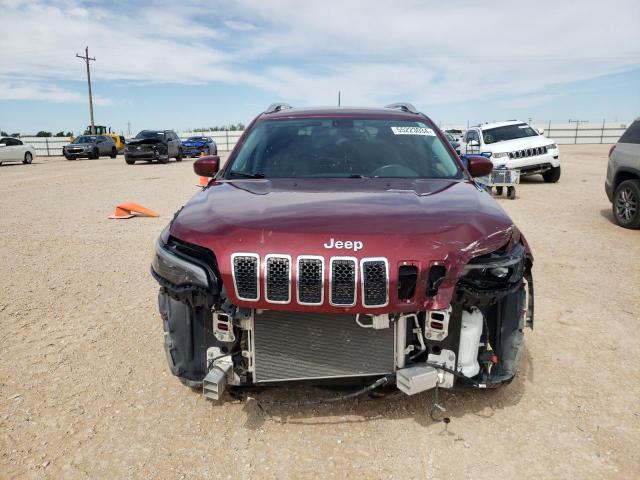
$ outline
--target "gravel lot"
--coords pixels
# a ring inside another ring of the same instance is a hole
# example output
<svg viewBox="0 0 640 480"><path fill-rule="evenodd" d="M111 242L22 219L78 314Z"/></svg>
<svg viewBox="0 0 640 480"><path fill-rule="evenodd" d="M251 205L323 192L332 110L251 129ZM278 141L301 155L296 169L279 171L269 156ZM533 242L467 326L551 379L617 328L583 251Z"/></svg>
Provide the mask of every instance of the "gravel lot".
<svg viewBox="0 0 640 480"><path fill-rule="evenodd" d="M154 240L175 211L196 191L192 162L127 166L122 157L69 162L61 158L37 158L32 165L0 166L0 466L1 478L447 478L630 478L640 473L640 293L640 232L615 227L603 186L608 145L562 146L563 179L551 186L536 178L519 185L517 201L498 199L527 237L535 254L536 330L527 332L527 344L518 378L508 387L495 391L441 393L451 421L447 424L430 419L431 391L414 397L395 396L314 408L265 407L229 398L217 405L177 381L168 371L161 343L162 328L156 305L157 285L147 273ZM159 211L162 217L107 220L117 202L132 200ZM335 394L330 391L306 387L256 391L257 398L287 400Z"/></svg>

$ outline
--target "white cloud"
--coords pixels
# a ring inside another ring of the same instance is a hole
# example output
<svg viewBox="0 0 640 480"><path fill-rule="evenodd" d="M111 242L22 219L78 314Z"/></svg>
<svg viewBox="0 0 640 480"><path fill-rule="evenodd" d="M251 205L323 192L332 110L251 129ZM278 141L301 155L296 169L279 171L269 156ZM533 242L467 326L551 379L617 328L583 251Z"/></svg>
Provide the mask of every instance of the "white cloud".
<svg viewBox="0 0 640 480"><path fill-rule="evenodd" d="M74 90L63 89L55 85L35 82L19 82L19 83L4 81L0 78L0 100L27 100L46 101L56 103L87 103L87 95ZM98 106L109 106L113 104L111 100L98 95L93 97L94 104Z"/></svg>
<svg viewBox="0 0 640 480"><path fill-rule="evenodd" d="M168 0L148 6L125 3L103 8L72 0L31 0L4 4L0 40L3 50L0 75L13 80L11 88L5 86L3 95L32 92L39 100L48 90L53 98L72 99L83 95L84 68L74 56L87 43L98 60L92 71L93 79L123 82L160 82L189 84L219 82L248 85L264 91L275 98L291 100L299 104L333 104L340 89L347 104L379 104L385 101L403 99L423 105L468 101L504 96L540 95L545 89L640 67L640 3L636 0L610 0L606 5L594 0L582 0L578 9L573 3L548 0L526 3L503 0L480 3L470 0L454 2L419 1L375 2L360 0L335 2L290 0L222 2L213 5L206 1L172 2ZM78 92L50 91L42 85L51 80L78 81Z"/></svg>

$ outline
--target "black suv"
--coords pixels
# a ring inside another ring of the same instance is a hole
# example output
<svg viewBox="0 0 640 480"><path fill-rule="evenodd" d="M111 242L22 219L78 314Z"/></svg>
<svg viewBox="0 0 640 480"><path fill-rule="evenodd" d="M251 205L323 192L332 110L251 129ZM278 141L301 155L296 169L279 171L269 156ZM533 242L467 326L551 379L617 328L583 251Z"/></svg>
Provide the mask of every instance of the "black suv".
<svg viewBox="0 0 640 480"><path fill-rule="evenodd" d="M136 135L136 137L127 142L125 148L125 159L126 163L132 165L138 160L151 161L155 160L159 163L167 163L172 156L178 161L182 161L183 153L181 142L179 138L175 132L171 130L143 130Z"/></svg>

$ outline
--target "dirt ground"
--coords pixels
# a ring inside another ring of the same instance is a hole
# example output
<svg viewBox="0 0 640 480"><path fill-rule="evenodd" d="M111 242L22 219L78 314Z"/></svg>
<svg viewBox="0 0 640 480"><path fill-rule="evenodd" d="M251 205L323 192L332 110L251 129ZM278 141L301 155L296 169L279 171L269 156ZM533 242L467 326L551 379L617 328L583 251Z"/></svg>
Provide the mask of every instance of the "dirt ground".
<svg viewBox="0 0 640 480"><path fill-rule="evenodd" d="M217 405L177 381L168 371L162 344L162 329L156 303L157 286L148 273L154 240L175 211L197 191L191 162L127 166L122 157L69 162L61 158L37 158L32 165L4 165L0 172L0 478L554 478L629 478L640 475L640 268L640 232L615 227L603 187L608 146L562 146L563 176L559 184L547 185L540 179L527 180L518 187L518 200L498 199L527 237L535 254L536 329L529 332L519 375L510 386L494 391L440 393L451 423L431 420L432 391L412 397L396 396L311 408L265 407L231 398ZM107 220L117 202L133 200L160 212L162 217ZM296 387L256 392L258 398L286 400L335 395L329 390Z"/></svg>

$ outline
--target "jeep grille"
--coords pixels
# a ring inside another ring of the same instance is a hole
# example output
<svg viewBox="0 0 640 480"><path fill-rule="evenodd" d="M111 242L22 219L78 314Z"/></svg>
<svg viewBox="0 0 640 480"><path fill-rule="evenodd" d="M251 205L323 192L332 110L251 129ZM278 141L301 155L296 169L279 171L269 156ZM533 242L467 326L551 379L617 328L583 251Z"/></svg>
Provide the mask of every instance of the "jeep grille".
<svg viewBox="0 0 640 480"><path fill-rule="evenodd" d="M340 306L353 306L356 302L356 287L357 277L356 260L349 258L339 258L332 258L331 265L331 293L330 304Z"/></svg>
<svg viewBox="0 0 640 480"><path fill-rule="evenodd" d="M265 276L265 296L267 301L274 303L290 303L291 279L291 261L289 256L271 255L267 255L266 259Z"/></svg>
<svg viewBox="0 0 640 480"><path fill-rule="evenodd" d="M259 285L258 281L259 275L259 259L258 255L252 254L235 254L232 256L233 270L233 278L237 297L244 300L257 301L259 298Z"/></svg>
<svg viewBox="0 0 640 480"><path fill-rule="evenodd" d="M323 303L323 266L324 262L321 257L298 257L297 275L298 303L310 305L319 305Z"/></svg>
<svg viewBox="0 0 640 480"><path fill-rule="evenodd" d="M361 265L362 275L362 287L363 305L369 307L380 306L384 306L388 304L388 268L386 259L378 259L364 260Z"/></svg>

